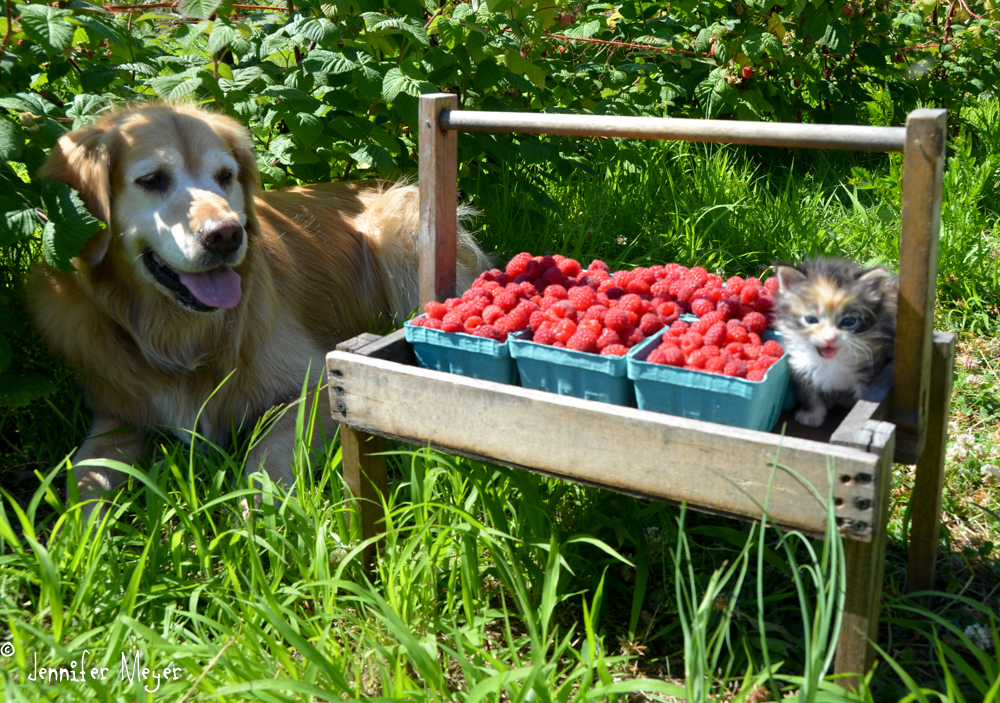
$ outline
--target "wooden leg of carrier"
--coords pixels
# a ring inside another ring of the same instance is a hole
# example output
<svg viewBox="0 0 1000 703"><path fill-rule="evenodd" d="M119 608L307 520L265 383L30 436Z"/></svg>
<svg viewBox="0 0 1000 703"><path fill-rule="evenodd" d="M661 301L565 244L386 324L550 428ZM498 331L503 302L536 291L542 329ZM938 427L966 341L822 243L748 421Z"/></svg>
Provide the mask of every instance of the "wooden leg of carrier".
<svg viewBox="0 0 1000 703"><path fill-rule="evenodd" d="M848 540L844 543L846 562L846 590L845 607L835 661L835 672L864 676L874 663L875 651L871 644L877 640L884 571L885 552L894 449L894 425L885 422L869 421L866 425L870 439L865 450L880 453L879 475L874 477L878 487L874 514L875 522L871 542ZM848 677L837 681L846 688L858 688L858 678Z"/></svg>
<svg viewBox="0 0 1000 703"><path fill-rule="evenodd" d="M944 475L944 466L955 355L956 336L952 333L934 332L930 393L923 451L917 459L915 484L911 499L908 566L905 589L907 593L932 589L934 583L936 560L939 541L940 520Z"/></svg>
<svg viewBox="0 0 1000 703"><path fill-rule="evenodd" d="M382 503L388 491L387 480L387 460L385 454L386 442L383 437L355 430L344 424L340 424L340 430L342 449L342 464L345 482L350 492L357 501L361 538L366 540L382 532L381 523L384 517ZM365 548L363 559L366 566L371 567L375 563L376 544L374 543Z"/></svg>

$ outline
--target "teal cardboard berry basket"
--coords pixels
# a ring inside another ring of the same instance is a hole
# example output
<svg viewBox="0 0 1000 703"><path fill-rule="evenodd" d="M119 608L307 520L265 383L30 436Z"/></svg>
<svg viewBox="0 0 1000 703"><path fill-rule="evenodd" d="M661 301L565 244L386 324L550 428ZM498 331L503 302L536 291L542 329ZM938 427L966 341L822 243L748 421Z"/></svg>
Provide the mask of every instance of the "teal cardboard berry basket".
<svg viewBox="0 0 1000 703"><path fill-rule="evenodd" d="M605 356L539 344L529 340L530 330L509 336L508 342L523 387L629 407L636 407L635 396L632 383L627 376L627 362L625 356Z"/></svg>
<svg viewBox="0 0 1000 703"><path fill-rule="evenodd" d="M787 354L769 368L762 381L756 382L740 378L645 362L649 354L660 345L662 333L638 345L628 359L628 377L633 380L638 408L695 419L768 432L775 424L781 412L790 382ZM773 339L782 342L780 333L769 331L762 336L764 340Z"/></svg>
<svg viewBox="0 0 1000 703"><path fill-rule="evenodd" d="M514 385L518 384L518 372L507 343L458 332L448 333L438 330L413 325L411 320L404 325L406 339L412 346L419 365L424 368L447 372L478 379Z"/></svg>

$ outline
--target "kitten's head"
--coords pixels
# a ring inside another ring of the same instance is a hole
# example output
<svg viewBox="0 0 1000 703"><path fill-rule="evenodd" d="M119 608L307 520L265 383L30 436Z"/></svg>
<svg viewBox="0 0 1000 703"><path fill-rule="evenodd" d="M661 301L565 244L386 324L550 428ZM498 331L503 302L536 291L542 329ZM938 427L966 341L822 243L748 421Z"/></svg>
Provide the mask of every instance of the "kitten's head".
<svg viewBox="0 0 1000 703"><path fill-rule="evenodd" d="M850 262L838 259L812 259L798 266L775 266L780 285L777 300L779 326L787 333L798 334L812 346L819 357L830 359L842 354L854 357L849 361L859 361L869 356L871 345L885 343L884 319L895 311L895 278L886 268L860 269Z"/></svg>

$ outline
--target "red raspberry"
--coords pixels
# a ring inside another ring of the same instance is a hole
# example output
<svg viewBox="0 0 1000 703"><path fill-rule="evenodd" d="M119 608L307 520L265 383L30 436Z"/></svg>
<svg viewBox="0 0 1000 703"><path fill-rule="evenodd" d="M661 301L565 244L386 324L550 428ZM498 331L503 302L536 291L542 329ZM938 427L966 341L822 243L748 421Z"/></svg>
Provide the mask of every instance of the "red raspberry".
<svg viewBox="0 0 1000 703"><path fill-rule="evenodd" d="M757 334L752 332L748 332L749 339L747 343L753 345L762 346L761 337Z"/></svg>
<svg viewBox="0 0 1000 703"><path fill-rule="evenodd" d="M588 266L588 271L602 270L610 274L610 269L608 265L603 261L598 259L594 259Z"/></svg>
<svg viewBox="0 0 1000 703"><path fill-rule="evenodd" d="M736 316L740 320L748 314L754 311L753 307L746 305L741 304Z"/></svg>
<svg viewBox="0 0 1000 703"><path fill-rule="evenodd" d="M762 370L766 370L778 361L778 358L766 354L762 354L756 361L757 368Z"/></svg>
<svg viewBox="0 0 1000 703"><path fill-rule="evenodd" d="M511 333L524 330L528 327L530 319L530 314L524 307L519 306L505 316L509 328L507 331Z"/></svg>
<svg viewBox="0 0 1000 703"><path fill-rule="evenodd" d="M763 354L778 358L784 355L784 349L781 344L774 340L769 340L763 344L762 350Z"/></svg>
<svg viewBox="0 0 1000 703"><path fill-rule="evenodd" d="M745 281L746 285L752 286L758 289L763 288L763 285L759 278L755 277L748 277Z"/></svg>
<svg viewBox="0 0 1000 703"><path fill-rule="evenodd" d="M777 276L772 276L765 281L764 284L765 289L773 295L775 293L779 290L780 284Z"/></svg>
<svg viewBox="0 0 1000 703"><path fill-rule="evenodd" d="M713 357L706 360L704 370L713 373L722 373L722 372L726 365L726 361L720 357Z"/></svg>
<svg viewBox="0 0 1000 703"><path fill-rule="evenodd" d="M643 301L637 294L629 293L621 297L619 304L621 308L637 314L641 314L643 310Z"/></svg>
<svg viewBox="0 0 1000 703"><path fill-rule="evenodd" d="M689 280L683 280L677 285L675 297L678 301L686 302L690 302L695 292L699 287L696 282Z"/></svg>
<svg viewBox="0 0 1000 703"><path fill-rule="evenodd" d="M425 305L425 311L428 317L433 319L442 320L449 309L443 304L432 300Z"/></svg>
<svg viewBox="0 0 1000 703"><path fill-rule="evenodd" d="M707 358L712 358L717 357L721 355L721 350L719 346L706 344L702 346L701 350Z"/></svg>
<svg viewBox="0 0 1000 703"><path fill-rule="evenodd" d="M499 307L504 313L508 313L516 307L518 303L518 298L506 291L504 291L499 293L494 297L493 304Z"/></svg>
<svg viewBox="0 0 1000 703"><path fill-rule="evenodd" d="M473 335L491 339L500 342L506 341L506 334L502 333L499 329L494 326L486 324L480 324L472 333Z"/></svg>
<svg viewBox="0 0 1000 703"><path fill-rule="evenodd" d="M450 312L452 310L463 302L460 298L448 298L445 302L446 309Z"/></svg>
<svg viewBox="0 0 1000 703"><path fill-rule="evenodd" d="M662 365L665 364L664 357L664 351L658 348L650 352L646 359L647 363L658 364Z"/></svg>
<svg viewBox="0 0 1000 703"><path fill-rule="evenodd" d="M628 314L625 310L619 309L612 309L607 311L604 317L604 326L617 332L623 332L630 324L630 319Z"/></svg>
<svg viewBox="0 0 1000 703"><path fill-rule="evenodd" d="M710 357L704 353L704 348L693 350L687 357L686 364L697 369L703 369L706 363Z"/></svg>
<svg viewBox="0 0 1000 703"><path fill-rule="evenodd" d="M670 283L665 280L659 280L650 287L650 294L654 296L660 296L667 297L670 295L669 291Z"/></svg>
<svg viewBox="0 0 1000 703"><path fill-rule="evenodd" d="M670 325L677 321L681 314L681 309L674 301L669 301L656 306L656 313L660 318L664 325Z"/></svg>
<svg viewBox="0 0 1000 703"><path fill-rule="evenodd" d="M700 317L704 316L716 310L716 304L706 297L702 296L694 298L691 302L692 313Z"/></svg>
<svg viewBox="0 0 1000 703"><path fill-rule="evenodd" d="M747 357L744 353L744 344L737 342L731 342L725 346L725 353L732 357L734 359L744 359Z"/></svg>
<svg viewBox="0 0 1000 703"><path fill-rule="evenodd" d="M721 322L715 322L704 336L704 344L720 347L726 342L727 334L727 328L725 324Z"/></svg>
<svg viewBox="0 0 1000 703"><path fill-rule="evenodd" d="M599 337L604 329L601 323L594 319L589 319L587 320L580 320L578 323L578 330L589 330Z"/></svg>
<svg viewBox="0 0 1000 703"><path fill-rule="evenodd" d="M703 346L704 341L702 335L695 332L687 332L680 338L680 348L687 354Z"/></svg>
<svg viewBox="0 0 1000 703"><path fill-rule="evenodd" d="M753 307L756 312L763 313L769 312L771 310L775 307L775 299L769 295L761 295L753 302Z"/></svg>
<svg viewBox="0 0 1000 703"><path fill-rule="evenodd" d="M733 325L728 327L726 339L727 343L737 342L742 344L749 341L747 330L741 325Z"/></svg>
<svg viewBox="0 0 1000 703"><path fill-rule="evenodd" d="M754 301L758 298L759 292L758 294L759 289L745 283L740 295L740 302L744 305L752 305Z"/></svg>
<svg viewBox="0 0 1000 703"><path fill-rule="evenodd" d="M627 354L628 350L624 345L616 344L618 345L613 344L603 348L600 353L602 355L612 355L623 356Z"/></svg>
<svg viewBox="0 0 1000 703"><path fill-rule="evenodd" d="M579 262L573 259L566 258L558 263L558 267L563 274L568 277L576 277L582 272L582 268Z"/></svg>
<svg viewBox="0 0 1000 703"><path fill-rule="evenodd" d="M721 287L712 287L703 289L705 291L704 295L715 304L724 298L723 291Z"/></svg>
<svg viewBox="0 0 1000 703"><path fill-rule="evenodd" d="M651 295L651 290L650 285L641 279L633 279L628 285L626 289L628 294L645 295Z"/></svg>
<svg viewBox="0 0 1000 703"><path fill-rule="evenodd" d="M551 323L548 323L535 331L532 340L537 343L547 345L552 345L556 340L557 342Z"/></svg>
<svg viewBox="0 0 1000 703"><path fill-rule="evenodd" d="M640 319L639 328L646 338L647 337L651 336L663 328L663 324L655 314L647 313Z"/></svg>
<svg viewBox="0 0 1000 703"><path fill-rule="evenodd" d="M539 310L531 314L529 318L529 326L533 332L537 332L542 325L544 323L549 320L548 314L544 311Z"/></svg>
<svg viewBox="0 0 1000 703"><path fill-rule="evenodd" d="M491 304L484 309L481 316L482 316L484 322L488 324L493 324L498 319L504 315L504 311L500 307Z"/></svg>
<svg viewBox="0 0 1000 703"><path fill-rule="evenodd" d="M582 318L583 320L592 319L596 320L604 326L604 321L608 308L599 304L594 304L585 312Z"/></svg>
<svg viewBox="0 0 1000 703"><path fill-rule="evenodd" d="M594 332L581 328L576 331L566 342L567 349L584 352L595 353L598 351L597 342L598 337Z"/></svg>
<svg viewBox="0 0 1000 703"><path fill-rule="evenodd" d="M687 276L692 280L697 282L699 286L704 286L709 277L707 270L700 266L696 266L689 269Z"/></svg>
<svg viewBox="0 0 1000 703"><path fill-rule="evenodd" d="M742 378L746 376L748 372L745 363L739 360L733 360L726 364L723 369L723 374L727 376L740 377Z"/></svg>
<svg viewBox="0 0 1000 703"><path fill-rule="evenodd" d="M568 293L565 287L559 284L552 284L545 287L544 296L558 300L568 299Z"/></svg>
<svg viewBox="0 0 1000 703"><path fill-rule="evenodd" d="M551 285L556 284L561 285L565 284L567 278L557 266L553 266L545 271L540 278L544 284Z"/></svg>
<svg viewBox="0 0 1000 703"><path fill-rule="evenodd" d="M752 332L758 334L762 334L767 328L767 321L765 317L758 312L750 312L742 320L744 326L748 332Z"/></svg>
<svg viewBox="0 0 1000 703"><path fill-rule="evenodd" d="M679 337L688 332L689 326L687 322L683 320L677 320L672 323L669 329L669 335L675 337Z"/></svg>
<svg viewBox="0 0 1000 703"><path fill-rule="evenodd" d="M743 345L743 354L746 359L753 360L758 359L762 352L762 346L756 344L748 343Z"/></svg>
<svg viewBox="0 0 1000 703"><path fill-rule="evenodd" d="M746 377L747 380L757 382L763 381L766 374L766 370L755 369L753 370L748 370Z"/></svg>
<svg viewBox="0 0 1000 703"><path fill-rule="evenodd" d="M563 318L571 320L575 322L578 318L577 309L570 300L560 300L550 308L550 312L560 318Z"/></svg>
<svg viewBox="0 0 1000 703"><path fill-rule="evenodd" d="M726 281L725 286L725 291L727 296L735 296L741 294L744 284L744 280L739 276L733 276Z"/></svg>
<svg viewBox="0 0 1000 703"><path fill-rule="evenodd" d="M440 330L442 327L442 321L434 318L425 317L423 318L418 318L423 322L422 326L432 329L436 329Z"/></svg>
<svg viewBox="0 0 1000 703"><path fill-rule="evenodd" d="M716 310L722 314L725 320L732 319L738 315L740 304L730 299L722 299L717 304Z"/></svg>
<svg viewBox="0 0 1000 703"><path fill-rule="evenodd" d="M460 326L464 321L464 317L461 312L456 310L452 310L445 315L442 319L443 324L458 323Z"/></svg>
<svg viewBox="0 0 1000 703"><path fill-rule="evenodd" d="M640 329L634 327L630 327L621 335L624 345L629 348L645 340L645 336Z"/></svg>
<svg viewBox="0 0 1000 703"><path fill-rule="evenodd" d="M470 315L463 323L466 332L471 332L484 323L483 319L481 317L474 315Z"/></svg>
<svg viewBox="0 0 1000 703"><path fill-rule="evenodd" d="M613 345L620 345L622 342L621 338L617 332L609 328L603 330L600 334L597 341L597 345L599 349L603 349L608 346Z"/></svg>
<svg viewBox="0 0 1000 703"><path fill-rule="evenodd" d="M723 283L722 279L718 276L714 274L710 274L703 285L707 289L712 289L717 288L721 289L723 287Z"/></svg>
<svg viewBox="0 0 1000 703"><path fill-rule="evenodd" d="M568 299L572 302L578 311L583 312L587 310L596 303L597 295L595 290L586 286L577 286L568 291L567 295Z"/></svg>
<svg viewBox="0 0 1000 703"><path fill-rule="evenodd" d="M716 311L712 311L700 317L701 320L713 324L719 322L726 322L722 314Z"/></svg>
<svg viewBox="0 0 1000 703"><path fill-rule="evenodd" d="M682 350L675 347L668 347L662 350L658 349L662 355L663 360L661 363L669 366L682 367L685 365L685 355Z"/></svg>
<svg viewBox="0 0 1000 703"><path fill-rule="evenodd" d="M699 319L691 324L690 330L696 332L703 335L712 327L713 323L709 322Z"/></svg>
<svg viewBox="0 0 1000 703"><path fill-rule="evenodd" d="M608 280L601 285L599 292L604 292L609 300L616 300L625 295L625 289L616 285L608 286L606 289L604 284L609 282Z"/></svg>
<svg viewBox="0 0 1000 703"><path fill-rule="evenodd" d="M569 339L577 330L576 324L571 320L567 319L563 319L554 327L554 333L557 341L559 341L565 344Z"/></svg>

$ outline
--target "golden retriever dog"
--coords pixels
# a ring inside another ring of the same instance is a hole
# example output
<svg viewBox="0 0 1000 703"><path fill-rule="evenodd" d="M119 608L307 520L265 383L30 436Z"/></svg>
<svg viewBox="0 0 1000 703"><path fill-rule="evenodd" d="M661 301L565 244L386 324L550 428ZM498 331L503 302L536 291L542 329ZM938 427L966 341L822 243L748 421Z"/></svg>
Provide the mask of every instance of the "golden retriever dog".
<svg viewBox="0 0 1000 703"><path fill-rule="evenodd" d="M415 186L352 182L319 184L263 193L248 132L233 119L186 105L155 105L128 108L60 138L42 170L42 176L66 182L80 193L89 211L106 225L74 259L76 271L63 274L41 263L29 278L28 303L35 324L52 351L77 368L94 418L91 433L72 458L81 497L93 498L122 484L126 474L86 464L87 460L110 459L133 463L142 460L150 431L161 427L190 442L192 429L215 443L226 444L234 427L251 428L268 409L298 400L307 374L312 388L322 379L325 355L340 341L369 330L372 324L408 314L417 302L418 194ZM248 474L263 468L272 479L291 488L295 414L288 411L252 450L245 467ZM458 263L460 286L469 283L486 262L474 239L460 228ZM335 424L323 411L325 436L332 437Z"/></svg>

